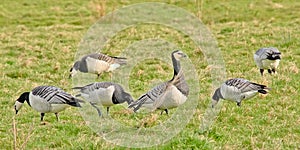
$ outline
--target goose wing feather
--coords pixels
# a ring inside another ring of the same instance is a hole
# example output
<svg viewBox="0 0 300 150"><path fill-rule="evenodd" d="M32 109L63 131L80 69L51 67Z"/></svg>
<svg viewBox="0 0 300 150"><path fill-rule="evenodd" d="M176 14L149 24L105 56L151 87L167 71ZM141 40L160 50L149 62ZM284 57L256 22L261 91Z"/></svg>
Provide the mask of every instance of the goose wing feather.
<svg viewBox="0 0 300 150"><path fill-rule="evenodd" d="M266 86L251 82L247 80L239 78L234 78L236 79L231 79L225 82L226 85L231 87L232 86L236 88L242 92L242 93L251 91L255 91L263 89L267 88L266 87Z"/></svg>
<svg viewBox="0 0 300 150"><path fill-rule="evenodd" d="M35 96L37 96L46 101L50 104L75 104L75 102L84 102L84 101L74 98L72 95L65 92L61 89L57 87L51 86L39 86L32 90L32 94Z"/></svg>
<svg viewBox="0 0 300 150"><path fill-rule="evenodd" d="M130 108L134 107L134 111L137 111L142 105L147 104L152 104L156 101L157 101L160 96L164 93L167 88L168 82L165 82L153 88L145 94L144 94L136 101L129 105L129 109ZM158 103L157 104L158 106Z"/></svg>

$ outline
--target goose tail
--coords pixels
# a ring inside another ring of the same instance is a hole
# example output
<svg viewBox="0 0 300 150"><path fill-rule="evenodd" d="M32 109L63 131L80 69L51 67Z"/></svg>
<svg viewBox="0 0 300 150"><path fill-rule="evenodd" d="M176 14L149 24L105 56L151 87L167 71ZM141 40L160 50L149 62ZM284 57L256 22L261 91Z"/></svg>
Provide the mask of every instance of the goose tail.
<svg viewBox="0 0 300 150"><path fill-rule="evenodd" d="M258 84L254 83L251 84L254 84L260 87L260 89L258 89L258 92L263 94L267 94L270 89L271 91L271 88L270 88L265 85Z"/></svg>
<svg viewBox="0 0 300 150"><path fill-rule="evenodd" d="M114 57L117 64L124 65L128 64L127 63L127 58L123 57Z"/></svg>
<svg viewBox="0 0 300 150"><path fill-rule="evenodd" d="M263 89L258 90L258 92L263 94L267 94L269 92L266 90L271 90L271 88L264 86Z"/></svg>
<svg viewBox="0 0 300 150"><path fill-rule="evenodd" d="M136 112L140 109L141 106L145 103L146 99L147 98L143 98L147 95L143 95L139 100L132 102L129 104L128 108L133 108L133 111Z"/></svg>
<svg viewBox="0 0 300 150"><path fill-rule="evenodd" d="M71 89L79 89L80 90L84 88L82 87L74 87Z"/></svg>
<svg viewBox="0 0 300 150"><path fill-rule="evenodd" d="M86 102L82 100L77 98L72 98L73 101L68 103L70 105L76 107L81 107L80 103L84 103Z"/></svg>

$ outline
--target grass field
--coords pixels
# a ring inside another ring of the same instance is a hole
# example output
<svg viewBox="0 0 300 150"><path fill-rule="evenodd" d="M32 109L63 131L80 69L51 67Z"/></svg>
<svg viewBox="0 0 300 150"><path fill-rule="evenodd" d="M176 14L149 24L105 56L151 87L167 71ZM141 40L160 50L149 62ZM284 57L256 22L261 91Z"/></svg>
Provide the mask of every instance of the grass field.
<svg viewBox="0 0 300 150"><path fill-rule="evenodd" d="M213 91L211 84L210 68L204 56L188 38L181 33L165 27L147 24L129 28L116 35L102 51L111 54L119 53L131 43L144 39L159 37L177 44L189 57L197 71L200 87L197 108L193 117L184 129L167 143L154 147L150 149L300 149L300 102L299 97L300 77L299 73L300 61L300 1L274 1L268 0L258 1L234 1L230 2L223 0L183 2L172 0L166 2L185 9L196 15L210 30L215 37L222 52L226 68L227 78L241 77L267 85L273 89L267 96L257 96L251 100L242 102L242 107L237 107L235 103L224 101L220 112L210 130L199 134L199 128L205 109L210 103L210 97ZM73 63L80 41L90 27L101 17L112 11L137 2L124 0L117 2L74 0L57 1L51 0L45 1L17 0L13 1L3 0L0 5L0 31L1 82L0 101L1 106L0 143L1 149L128 149L107 142L89 128L78 110L74 108L70 108L60 113L60 121L57 122L54 114L46 114L44 119L48 122L44 125L40 125L40 114L34 111L27 104L16 116L13 108L14 102L22 92L29 91L34 87L40 85L51 85L58 86L73 94L72 87L72 80L68 79L69 70ZM159 64L154 61L147 61L140 64L133 69L129 83L129 89L135 99L158 82L154 79L164 81L172 77L172 68L166 64ZM260 47L276 46L282 53L282 59L279 66L277 75L273 76L267 74L262 78L253 61L253 53ZM133 115L121 106L111 107L111 116L117 120L129 125L149 127L168 119L166 115L160 116L159 110L153 114L143 114ZM109 74L104 74L99 81L111 79ZM17 129L17 136L14 136L13 123ZM170 111L171 115L177 111L175 109Z"/></svg>

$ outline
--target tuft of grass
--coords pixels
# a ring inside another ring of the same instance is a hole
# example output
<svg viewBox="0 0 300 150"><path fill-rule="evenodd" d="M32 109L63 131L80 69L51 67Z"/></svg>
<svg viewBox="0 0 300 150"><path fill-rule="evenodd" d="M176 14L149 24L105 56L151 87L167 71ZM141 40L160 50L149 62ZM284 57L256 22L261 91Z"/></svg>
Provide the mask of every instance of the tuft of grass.
<svg viewBox="0 0 300 150"><path fill-rule="evenodd" d="M205 109L210 103L210 98L213 91L211 87L212 80L210 74L212 66L208 65L202 52L187 36L180 32L164 26L149 24L140 24L134 27L130 27L117 34L103 46L102 52L112 55L118 55L131 44L140 40L160 38L176 44L188 55L197 72L200 86L197 108L193 117L183 130L179 134L163 145L155 146L149 149L299 149L300 133L299 125L300 121L299 81L300 51L300 32L299 28L300 20L300 1L231 1L219 0L205 1L201 0L193 1L162 1L185 9L198 16L214 35L222 52L226 68L228 78L241 77L260 83L265 84L272 88L267 96L259 95L252 99L243 102L242 107L237 107L235 103L224 101L220 112L210 130L203 133L198 132ZM85 122L77 108L70 108L60 113L60 121L57 122L54 114L47 114L44 119L48 122L44 125L40 125L40 114L25 105L16 116L13 107L15 101L22 92L29 91L34 87L40 85L52 85L60 87L72 94L72 80L68 80L69 70L73 63L80 41L89 28L101 17L116 9L140 2L136 0L126 1L73 0L57 1L51 0L45 1L17 0L13 1L5 0L0 4L0 54L1 60L0 69L0 102L1 106L0 143L2 149L128 149L106 141L88 126L89 122ZM172 67L166 62L153 59L146 59L131 70L128 91L132 93L135 99L154 86L172 77ZM127 126L143 128L150 128L169 119L167 115L160 115L160 111L146 113L143 109L141 113L135 114L126 109L126 105L112 106L110 110L111 117ZM274 46L281 51L283 56L276 75L267 74L262 78L253 60L253 54L258 48ZM99 81L105 81L110 80L110 74L104 74ZM168 113L174 114L175 108ZM97 113L92 108L90 113Z"/></svg>

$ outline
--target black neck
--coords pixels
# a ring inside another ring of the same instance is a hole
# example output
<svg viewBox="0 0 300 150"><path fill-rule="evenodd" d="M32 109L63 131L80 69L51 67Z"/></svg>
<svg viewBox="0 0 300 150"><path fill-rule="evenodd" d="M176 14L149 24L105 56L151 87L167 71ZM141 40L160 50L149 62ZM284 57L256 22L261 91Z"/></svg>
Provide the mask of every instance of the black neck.
<svg viewBox="0 0 300 150"><path fill-rule="evenodd" d="M133 100L130 94L126 93L127 92L122 92L122 94L115 94L115 93L113 94L112 99L113 104L118 104L126 102L129 104L132 102L133 102Z"/></svg>
<svg viewBox="0 0 300 150"><path fill-rule="evenodd" d="M222 99L224 99L221 93L220 88L216 89L216 90L213 96L213 98L214 100L219 101L220 97Z"/></svg>
<svg viewBox="0 0 300 150"><path fill-rule="evenodd" d="M114 104L119 104L120 103L118 99L115 94L116 93L113 93L112 98L113 105Z"/></svg>
<svg viewBox="0 0 300 150"><path fill-rule="evenodd" d="M18 101L21 103L24 103L26 99L26 101L31 107L29 100L29 93L31 92L25 92L22 94L21 95L17 100Z"/></svg>
<svg viewBox="0 0 300 150"><path fill-rule="evenodd" d="M174 76L176 76L179 72L181 67L180 66L180 61L179 60L175 60L177 59L173 56L175 55L172 55L172 59L174 71Z"/></svg>

